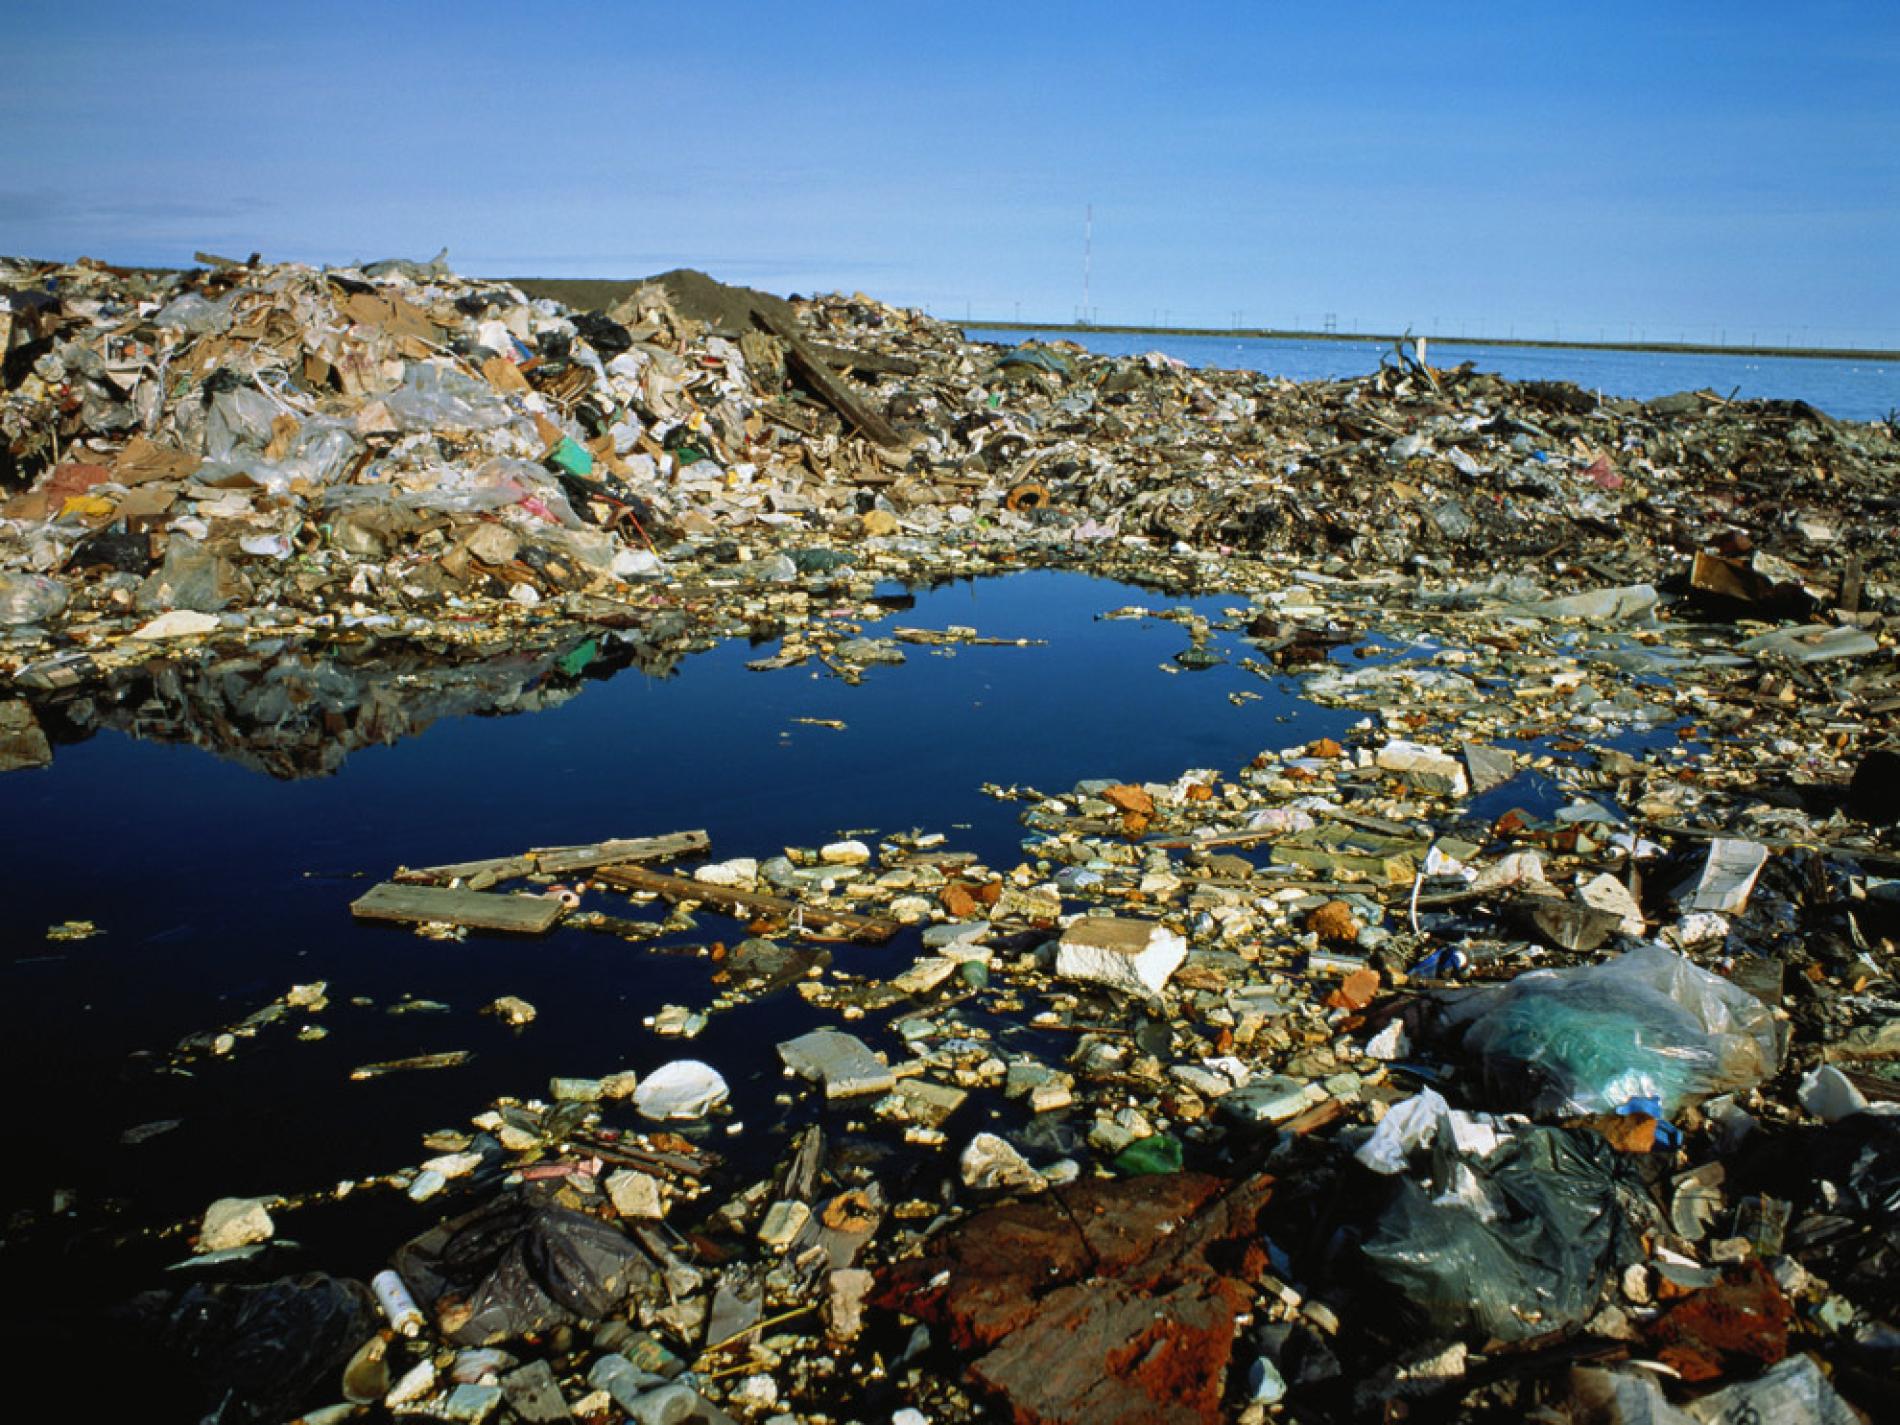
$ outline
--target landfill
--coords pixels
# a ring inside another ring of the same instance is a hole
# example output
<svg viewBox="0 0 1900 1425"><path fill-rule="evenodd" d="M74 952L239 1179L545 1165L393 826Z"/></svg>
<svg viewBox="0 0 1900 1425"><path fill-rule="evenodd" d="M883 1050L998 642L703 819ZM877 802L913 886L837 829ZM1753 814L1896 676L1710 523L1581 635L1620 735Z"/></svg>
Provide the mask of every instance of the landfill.
<svg viewBox="0 0 1900 1425"><path fill-rule="evenodd" d="M127 1381L159 1419L296 1420L919 1422L1846 1421L1889 1418L1900 1369L1900 757L1899 422L1845 423L1804 404L1685 393L1645 402L1432 365L1403 347L1366 377L1310 384L1045 343L1003 348L863 295L778 299L682 270L634 284L604 312L410 260L331 270L207 257L188 272L0 261L0 769L22 776L103 729L204 746L281 779L315 776L446 716L542 711L619 668L662 672L731 638L772 646L747 666L862 683L914 652L986 641L982 629L893 626L879 588L1045 567L1113 577L1156 596L1102 615L1175 626L1183 675L1217 661L1216 632L1245 640L1244 670L1350 719L1347 733L1139 782L1108 766L1070 786L987 785L1022 823L1021 859L993 865L931 826L837 838L816 811L806 846L726 845L691 827L631 825L610 841L497 848L487 861L371 868L335 914L449 941L581 931L705 962L702 999L652 1007L646 1028L679 1051L651 1073L591 1062L419 1132L414 1160L270 1197L220 1197L186 1220L90 1223L87 1244L167 1251L178 1268L100 1311ZM740 1110L754 1090L693 1049L713 1017L772 997L788 1006L773 1097L798 1123L759 1142ZM324 1036L339 1009L315 981L177 1043L164 1071L232 1073L254 1048ZM295 1246L298 1225L370 1201L387 1208L360 1277ZM364 1061L351 1077L452 1075L466 1054ZM15 1214L0 1254L59 1242L59 1212ZM532 1035L536 1006L505 995L488 1012ZM1219 616L1168 602L1216 594Z"/></svg>

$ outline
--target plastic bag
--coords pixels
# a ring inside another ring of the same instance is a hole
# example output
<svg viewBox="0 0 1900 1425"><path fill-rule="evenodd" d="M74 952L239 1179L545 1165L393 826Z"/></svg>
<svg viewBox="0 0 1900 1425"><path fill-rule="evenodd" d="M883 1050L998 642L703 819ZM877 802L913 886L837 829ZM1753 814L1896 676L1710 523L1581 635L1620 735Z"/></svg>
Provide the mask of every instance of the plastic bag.
<svg viewBox="0 0 1900 1425"><path fill-rule="evenodd" d="M213 463L240 461L246 456L259 454L271 442L273 422L284 410L260 391L246 387L219 391L212 400L204 431L204 455Z"/></svg>
<svg viewBox="0 0 1900 1425"><path fill-rule="evenodd" d="M1645 945L1602 963L1561 970L1527 972L1496 991L1480 992L1456 1003L1448 1017L1453 1026L1464 1025L1463 1048L1478 1057L1488 1090L1536 1113L1559 1115L1611 1112L1635 1098L1655 1098L1671 1114L1691 1099L1753 1086L1773 1072L1779 1056L1775 1024L1768 1008L1740 987L1659 946Z"/></svg>
<svg viewBox="0 0 1900 1425"><path fill-rule="evenodd" d="M248 598L252 589L232 560L192 539L175 533L168 538L164 561L141 583L136 602L140 610L152 612L181 609L212 614Z"/></svg>
<svg viewBox="0 0 1900 1425"><path fill-rule="evenodd" d="M57 579L37 574L0 574L0 625L17 626L37 623L57 615L66 607L68 596L66 586Z"/></svg>
<svg viewBox="0 0 1900 1425"><path fill-rule="evenodd" d="M184 1367L199 1382L213 1417L229 1423L291 1419L303 1406L333 1400L342 1368L359 1346L376 1334L383 1321L370 1291L359 1282L315 1273L259 1285L197 1284L181 1292L153 1292L134 1299L124 1310L136 1337L148 1334L169 1363Z"/></svg>
<svg viewBox="0 0 1900 1425"><path fill-rule="evenodd" d="M441 1224L401 1247L394 1264L419 1301L435 1312L447 1338L463 1345L487 1345L579 1319L599 1319L611 1313L635 1287L644 1286L655 1270L650 1260L617 1226L564 1208L534 1205L517 1197L503 1197L473 1212Z"/></svg>
<svg viewBox="0 0 1900 1425"><path fill-rule="evenodd" d="M236 292L219 301L212 301L195 292L187 292L175 298L155 313L151 319L153 325L160 328L177 330L196 335L205 335L228 330L233 321L232 305L236 296Z"/></svg>
<svg viewBox="0 0 1900 1425"><path fill-rule="evenodd" d="M727 1099L729 1091L726 1082L716 1070L700 1061L687 1059L668 1062L639 1082L633 1097L634 1108L646 1118L656 1121L702 1118Z"/></svg>
<svg viewBox="0 0 1900 1425"><path fill-rule="evenodd" d="M488 385L447 366L419 362L406 368L402 385L380 399L401 432L494 428L514 418L511 409Z"/></svg>
<svg viewBox="0 0 1900 1425"><path fill-rule="evenodd" d="M310 420L303 423L287 454L279 460L258 459L247 463L246 473L260 486L275 494L284 494L295 481L314 486L329 485L341 475L358 449L357 441L348 427L335 421Z"/></svg>
<svg viewBox="0 0 1900 1425"><path fill-rule="evenodd" d="M1590 1316L1611 1273L1639 1256L1640 1244L1619 1200L1620 1175L1628 1170L1607 1142L1595 1135L1532 1127L1482 1160L1457 1154L1441 1143L1434 1153L1441 1166L1436 1191L1404 1178L1360 1249L1369 1272L1430 1327L1453 1336L1515 1340L1580 1323Z"/></svg>
<svg viewBox="0 0 1900 1425"><path fill-rule="evenodd" d="M1732 1422L1757 1421L1785 1425L1857 1425L1861 1417L1836 1390L1811 1357L1800 1354L1780 1363L1757 1379L1735 1383L1691 1403L1685 1408L1689 1418L1704 1425L1728 1425Z"/></svg>
<svg viewBox="0 0 1900 1425"><path fill-rule="evenodd" d="M528 461L496 456L469 473L444 471L440 480L430 488L404 492L399 499L405 507L457 513L472 513L518 506L529 515L573 530L585 525L572 508L555 476Z"/></svg>

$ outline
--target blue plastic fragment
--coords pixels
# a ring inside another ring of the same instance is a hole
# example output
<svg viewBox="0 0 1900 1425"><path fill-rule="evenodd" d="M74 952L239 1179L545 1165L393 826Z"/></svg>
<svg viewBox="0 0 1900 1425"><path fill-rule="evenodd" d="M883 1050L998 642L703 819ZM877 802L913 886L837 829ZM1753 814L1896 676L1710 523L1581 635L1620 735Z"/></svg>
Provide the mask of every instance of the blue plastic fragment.
<svg viewBox="0 0 1900 1425"><path fill-rule="evenodd" d="M1656 1120L1655 1143L1666 1149L1673 1149L1680 1146L1683 1140L1682 1130L1665 1118L1660 1099L1652 1096L1634 1096L1615 1111L1621 1116L1645 1115Z"/></svg>
<svg viewBox="0 0 1900 1425"><path fill-rule="evenodd" d="M1418 978L1433 979L1444 978L1466 967L1468 961L1462 950L1455 947L1446 947L1432 953L1413 967L1412 974Z"/></svg>

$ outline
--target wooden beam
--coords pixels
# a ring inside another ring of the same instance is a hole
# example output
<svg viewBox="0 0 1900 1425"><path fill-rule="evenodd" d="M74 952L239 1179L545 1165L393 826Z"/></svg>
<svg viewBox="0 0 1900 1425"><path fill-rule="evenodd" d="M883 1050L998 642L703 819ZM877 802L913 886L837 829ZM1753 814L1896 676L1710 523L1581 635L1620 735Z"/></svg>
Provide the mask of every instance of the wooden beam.
<svg viewBox="0 0 1900 1425"><path fill-rule="evenodd" d="M710 836L701 829L647 838L617 839L575 846L532 849L519 855L420 868L401 868L394 877L398 882L441 885L460 880L470 889L481 890L499 881L536 874L570 874L608 864L670 859L706 854L710 847Z"/></svg>
<svg viewBox="0 0 1900 1425"><path fill-rule="evenodd" d="M533 849L527 853L544 873L565 874L581 870L592 870L604 865L652 861L707 854L711 839L705 830L693 830L654 837L610 840L583 846Z"/></svg>
<svg viewBox="0 0 1900 1425"><path fill-rule="evenodd" d="M788 323L761 309L754 308L754 318L760 325L785 344L788 365L850 424L879 445L895 449L904 443L882 416L864 404Z"/></svg>
<svg viewBox="0 0 1900 1425"><path fill-rule="evenodd" d="M485 892L404 885L388 881L373 888L350 906L356 918L409 923L441 922L471 928L531 934L545 933L561 916L565 907L556 899L534 896L499 895Z"/></svg>
<svg viewBox="0 0 1900 1425"><path fill-rule="evenodd" d="M643 867L615 865L602 868L595 873L599 881L624 890L653 892L673 901L693 900L733 913L770 916L815 930L831 929L859 942L885 943L904 927L896 920L828 910L778 896L701 883L690 878L651 871Z"/></svg>
<svg viewBox="0 0 1900 1425"><path fill-rule="evenodd" d="M907 358L813 342L807 344L814 354L834 368L843 371L853 370L875 374L910 376L918 374L920 367L918 361Z"/></svg>

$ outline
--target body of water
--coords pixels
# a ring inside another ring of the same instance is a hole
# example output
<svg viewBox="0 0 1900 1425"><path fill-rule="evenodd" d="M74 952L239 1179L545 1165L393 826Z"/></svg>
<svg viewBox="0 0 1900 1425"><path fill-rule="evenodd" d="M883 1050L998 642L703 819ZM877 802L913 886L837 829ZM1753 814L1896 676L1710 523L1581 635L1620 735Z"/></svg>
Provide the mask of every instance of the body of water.
<svg viewBox="0 0 1900 1425"><path fill-rule="evenodd" d="M323 697L320 682L238 698L236 684L270 678L270 659L235 659L188 686L224 690L187 717L163 679L131 700L139 718L56 747L52 766L0 776L0 813L13 828L0 1037L9 1082L30 1086L13 1127L5 1207L43 1212L57 1189L77 1191L89 1220L105 1198L126 1201L128 1222L194 1216L216 1196L293 1193L419 1161L424 1131L463 1124L500 1094L544 1094L549 1076L649 1070L677 1056L704 1058L728 1077L745 1135L718 1147L770 1161L781 1148L777 1041L834 1019L788 991L720 1013L693 1043L658 1037L643 1021L667 1002L704 1009L717 993L704 955L664 954L664 946L744 939L744 925L710 913L657 948L565 926L538 940L474 934L458 944L352 920L349 902L399 868L704 827L716 858L781 855L783 848L923 829L1005 871L1023 858L1022 804L984 795L985 781L1062 790L1087 777L1169 781L1192 766L1233 774L1259 751L1344 732L1351 716L1318 708L1236 666L1249 649L1231 632L1214 635L1227 664L1190 673L1171 663L1189 639L1176 622L1097 618L1123 605L1180 606L1153 593L1072 574L1029 573L917 594L915 606L868 628L974 626L987 636L1047 640L1044 646L909 647L903 666L872 666L854 687L817 666L757 673L744 665L771 650L727 642L660 679L630 669L600 680L498 654L493 707L541 707L530 715L408 717L383 706L379 725L420 730L392 745L359 747L330 776L272 778L258 767L298 765L257 751L282 739L281 725L247 727L229 711ZM304 1043L283 1023L178 1073L165 1060L181 1037L235 1023L303 981L328 981L327 1039ZM339 1255L317 1263L367 1275L401 1237L344 1234L326 1243L320 1219L300 1213L288 1230ZM905 968L920 948L915 930L884 947L834 947L840 965L881 978ZM450 1050L475 1051L466 1067L351 1082L354 1065ZM503 993L529 999L540 1016L519 1033L479 1011ZM377 701L438 698L422 670L375 686ZM664 910L595 894L587 908L658 921ZM49 925L91 919L104 933L72 944L47 941ZM457 710L476 711L482 668L456 670ZM895 1058L903 1046L880 1022L851 1027ZM382 1196L413 1232L437 1215ZM142 1142L120 1142L125 1130L175 1119L178 1126ZM434 1012L389 1013L405 997L438 1002ZM1207 615L1243 599L1187 600Z"/></svg>
<svg viewBox="0 0 1900 1425"><path fill-rule="evenodd" d="M1802 400L1843 420L1881 420L1900 407L1900 361L1731 355L1549 347L1490 346L1478 343L1431 341L1426 354L1433 367L1454 367L1470 360L1480 369L1514 379L1562 380L1606 395L1646 399L1683 390L1710 389L1725 397ZM1392 352L1391 344L1365 340L1308 340L1041 330L1027 328L972 330L973 339L1013 344L1032 339L1074 341L1102 355L1128 355L1159 351L1195 366L1258 371L1299 381L1326 380L1368 375Z"/></svg>

